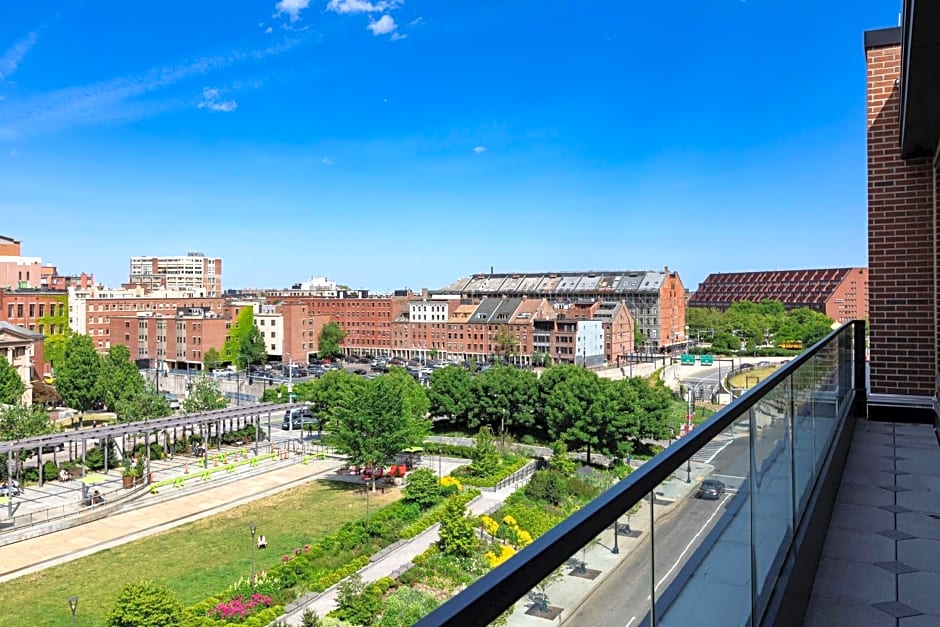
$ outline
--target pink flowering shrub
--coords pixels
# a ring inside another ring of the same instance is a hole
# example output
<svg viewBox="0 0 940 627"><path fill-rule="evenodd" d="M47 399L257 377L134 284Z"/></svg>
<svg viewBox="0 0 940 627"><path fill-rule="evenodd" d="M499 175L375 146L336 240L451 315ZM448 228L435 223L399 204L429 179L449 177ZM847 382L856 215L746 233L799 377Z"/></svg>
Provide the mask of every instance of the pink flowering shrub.
<svg viewBox="0 0 940 627"><path fill-rule="evenodd" d="M272 597L258 593L254 593L249 597L238 595L232 597L229 601L220 603L216 605L211 614L216 618L234 622L240 622L247 618L257 609L269 608L272 604Z"/></svg>

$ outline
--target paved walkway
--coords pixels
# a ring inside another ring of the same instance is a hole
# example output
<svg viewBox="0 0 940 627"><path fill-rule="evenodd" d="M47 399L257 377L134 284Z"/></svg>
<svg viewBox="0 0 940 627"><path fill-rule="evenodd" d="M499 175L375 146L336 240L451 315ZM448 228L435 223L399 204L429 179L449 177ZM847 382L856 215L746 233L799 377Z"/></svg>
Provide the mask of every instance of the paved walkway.
<svg viewBox="0 0 940 627"><path fill-rule="evenodd" d="M367 565L360 573L363 583L369 583L384 577L402 572L411 564L412 560L426 550L439 539L439 525L435 525L408 542L403 544L380 559ZM318 596L311 602L296 609L280 618L289 625L296 626L302 625L301 615L309 608L322 617L336 608L338 586L334 586ZM515 491L522 485L519 484L496 492L488 492L471 503L467 509L471 516L475 516L495 510Z"/></svg>
<svg viewBox="0 0 940 627"><path fill-rule="evenodd" d="M114 514L90 523L0 547L0 582L31 573L105 549L132 541L224 511L245 503L312 481L342 465L340 460L313 461L303 465L298 457L296 463L283 464L266 472L253 474L250 481L234 481L207 488L174 498L171 505L160 507L147 507L148 501L166 500L160 495L145 495L135 502L135 509Z"/></svg>

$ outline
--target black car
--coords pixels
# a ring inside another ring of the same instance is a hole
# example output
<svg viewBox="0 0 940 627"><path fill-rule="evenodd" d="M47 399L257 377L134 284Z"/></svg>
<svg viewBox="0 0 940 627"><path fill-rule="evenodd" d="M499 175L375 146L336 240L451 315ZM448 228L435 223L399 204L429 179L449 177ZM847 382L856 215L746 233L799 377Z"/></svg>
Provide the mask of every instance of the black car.
<svg viewBox="0 0 940 627"><path fill-rule="evenodd" d="M700 485L695 495L697 498L701 499L718 500L724 494L726 486L723 482L715 479L705 479Z"/></svg>

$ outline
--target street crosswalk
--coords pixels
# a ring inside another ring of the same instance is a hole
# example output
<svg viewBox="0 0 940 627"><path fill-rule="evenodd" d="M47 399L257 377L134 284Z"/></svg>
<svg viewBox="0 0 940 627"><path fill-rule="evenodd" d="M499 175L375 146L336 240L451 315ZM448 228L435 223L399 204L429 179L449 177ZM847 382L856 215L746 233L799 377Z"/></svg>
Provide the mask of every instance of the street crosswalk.
<svg viewBox="0 0 940 627"><path fill-rule="evenodd" d="M692 461L697 463L708 464L723 450L733 442L733 438L718 437L704 446L691 457Z"/></svg>

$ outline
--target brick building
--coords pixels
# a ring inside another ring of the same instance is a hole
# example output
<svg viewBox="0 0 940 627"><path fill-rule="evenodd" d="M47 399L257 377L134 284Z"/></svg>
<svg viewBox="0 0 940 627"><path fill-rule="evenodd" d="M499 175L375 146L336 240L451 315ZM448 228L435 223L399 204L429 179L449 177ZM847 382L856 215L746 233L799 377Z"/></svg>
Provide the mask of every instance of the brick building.
<svg viewBox="0 0 940 627"><path fill-rule="evenodd" d="M337 298L297 297L285 299L284 304L301 304L307 307L308 328L306 338L307 344L316 343L319 331L326 322L336 322L348 333L343 343L344 353L349 354L390 354L392 347L392 322L408 309L409 294L402 295L361 298ZM312 337L309 328L310 313L314 319L314 333ZM290 326L285 332L296 333L296 326Z"/></svg>
<svg viewBox="0 0 940 627"><path fill-rule="evenodd" d="M940 82L936 77L940 62L937 24L940 20L935 3L904 2L904 28L890 28L865 32L865 52L867 69L868 219L871 383L872 403L881 395L888 399L903 396L921 399L926 406L931 406L938 391L938 340L940 336L940 302L937 298L938 264L938 197L940 190Z"/></svg>
<svg viewBox="0 0 940 627"><path fill-rule="evenodd" d="M39 369L44 360L43 354L44 336L40 334L7 322L0 321L0 355L4 356L9 364L16 370L24 384L25 388L22 398L23 402L29 405L32 401L32 392L33 384L39 377L40 373Z"/></svg>
<svg viewBox="0 0 940 627"><path fill-rule="evenodd" d="M831 269L782 270L709 274L688 301L689 307L706 307L725 310L734 302L743 301L758 302L769 299L781 301L787 309L806 307L826 315L840 323L851 320L868 318L868 268L838 268Z"/></svg>
<svg viewBox="0 0 940 627"><path fill-rule="evenodd" d="M667 268L662 271L600 271L543 273L479 274L460 280L432 293L437 294L457 294L465 298L511 297L545 298L551 302L573 302L584 301L623 302L628 309L635 325L645 338L645 346L637 346L637 351L645 348L668 353L686 345L685 314L686 299L685 290L677 273Z"/></svg>
<svg viewBox="0 0 940 627"><path fill-rule="evenodd" d="M150 257L131 257L129 281L123 288L143 287L147 292L162 289L177 290L196 290L209 297L218 297L223 294L222 277L222 260L218 258L210 258L199 252L191 252L184 256Z"/></svg>
<svg viewBox="0 0 940 627"><path fill-rule="evenodd" d="M68 328L67 293L42 290L0 290L0 320L47 336L66 333Z"/></svg>
<svg viewBox="0 0 940 627"><path fill-rule="evenodd" d="M88 334L98 351L105 351L112 345L112 318L119 317L123 320L128 316L136 316L141 313L159 316L175 316L177 311L198 309L213 313L216 317L224 317L226 313L226 304L223 298L169 296L157 296L151 294L139 297L123 298L111 298L106 296L85 299L84 329L72 329L78 332ZM115 343L125 344L124 339L119 339ZM119 338L124 338L125 332L118 333ZM222 343L214 348L221 349Z"/></svg>
<svg viewBox="0 0 940 627"><path fill-rule="evenodd" d="M233 321L207 307L192 307L179 307L175 310L123 311L112 312L107 317L109 345L122 344L129 348L132 359L163 362L168 369L202 370L205 353L210 348L221 349Z"/></svg>

